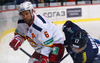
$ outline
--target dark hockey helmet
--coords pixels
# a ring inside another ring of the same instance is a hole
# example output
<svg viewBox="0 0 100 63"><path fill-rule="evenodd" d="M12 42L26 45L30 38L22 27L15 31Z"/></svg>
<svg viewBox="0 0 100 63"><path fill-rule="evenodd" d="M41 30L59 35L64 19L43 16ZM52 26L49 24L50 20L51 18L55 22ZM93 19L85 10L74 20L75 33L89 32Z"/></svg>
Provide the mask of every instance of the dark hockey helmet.
<svg viewBox="0 0 100 63"><path fill-rule="evenodd" d="M85 47L88 41L88 37L87 33L83 30L79 30L77 31L73 34L71 38L71 42L70 45L74 48L80 48Z"/></svg>

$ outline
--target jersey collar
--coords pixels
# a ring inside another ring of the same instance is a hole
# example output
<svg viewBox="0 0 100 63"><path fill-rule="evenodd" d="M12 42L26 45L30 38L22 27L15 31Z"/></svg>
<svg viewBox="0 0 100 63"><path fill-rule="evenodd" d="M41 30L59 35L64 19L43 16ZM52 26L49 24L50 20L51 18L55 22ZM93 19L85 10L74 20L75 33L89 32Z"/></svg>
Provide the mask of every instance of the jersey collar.
<svg viewBox="0 0 100 63"><path fill-rule="evenodd" d="M33 13L32 23L28 25L30 26L29 27L33 24L35 16Z"/></svg>

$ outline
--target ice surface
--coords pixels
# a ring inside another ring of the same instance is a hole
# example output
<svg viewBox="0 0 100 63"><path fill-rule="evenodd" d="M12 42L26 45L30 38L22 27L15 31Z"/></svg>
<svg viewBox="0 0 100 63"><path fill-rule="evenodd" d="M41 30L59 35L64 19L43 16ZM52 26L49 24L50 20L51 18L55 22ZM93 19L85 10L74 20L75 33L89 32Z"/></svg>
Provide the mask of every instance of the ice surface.
<svg viewBox="0 0 100 63"><path fill-rule="evenodd" d="M11 48L9 47L9 43L12 39L13 37L13 33L11 33L3 37L0 43L0 63L28 63L28 61L29 57L23 53L23 52L19 50L15 51ZM99 38L100 36L100 21L93 21L89 22L80 22L75 24L77 24L82 28L86 30L93 38ZM23 45L21 47L30 54L31 54L35 51L34 50L29 44L26 40ZM73 63L72 59L71 58L69 54L68 57L67 57L60 63ZM60 29L62 32L62 25L64 24L59 24L61 25L57 25ZM66 50L64 55L67 54Z"/></svg>

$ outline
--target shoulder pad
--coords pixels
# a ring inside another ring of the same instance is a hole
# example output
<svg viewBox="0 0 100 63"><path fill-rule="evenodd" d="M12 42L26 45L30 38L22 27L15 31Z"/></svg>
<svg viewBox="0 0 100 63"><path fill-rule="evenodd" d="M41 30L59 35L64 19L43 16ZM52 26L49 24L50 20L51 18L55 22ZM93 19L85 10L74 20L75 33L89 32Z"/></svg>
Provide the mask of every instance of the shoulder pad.
<svg viewBox="0 0 100 63"><path fill-rule="evenodd" d="M64 26L69 27L70 27L75 23L70 22L72 21L67 21L64 25Z"/></svg>
<svg viewBox="0 0 100 63"><path fill-rule="evenodd" d="M70 21L67 21L63 26L63 31L66 30L67 27L69 29L70 28L74 31L78 30L82 30L78 25Z"/></svg>

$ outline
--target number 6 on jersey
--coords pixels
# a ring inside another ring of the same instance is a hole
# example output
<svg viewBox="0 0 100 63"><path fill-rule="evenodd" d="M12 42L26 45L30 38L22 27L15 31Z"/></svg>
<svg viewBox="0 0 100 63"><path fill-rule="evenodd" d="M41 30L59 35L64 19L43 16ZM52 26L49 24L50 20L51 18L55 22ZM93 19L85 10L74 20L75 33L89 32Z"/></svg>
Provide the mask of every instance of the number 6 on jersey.
<svg viewBox="0 0 100 63"><path fill-rule="evenodd" d="M48 32L46 31L45 30L44 34L47 39L49 36Z"/></svg>

